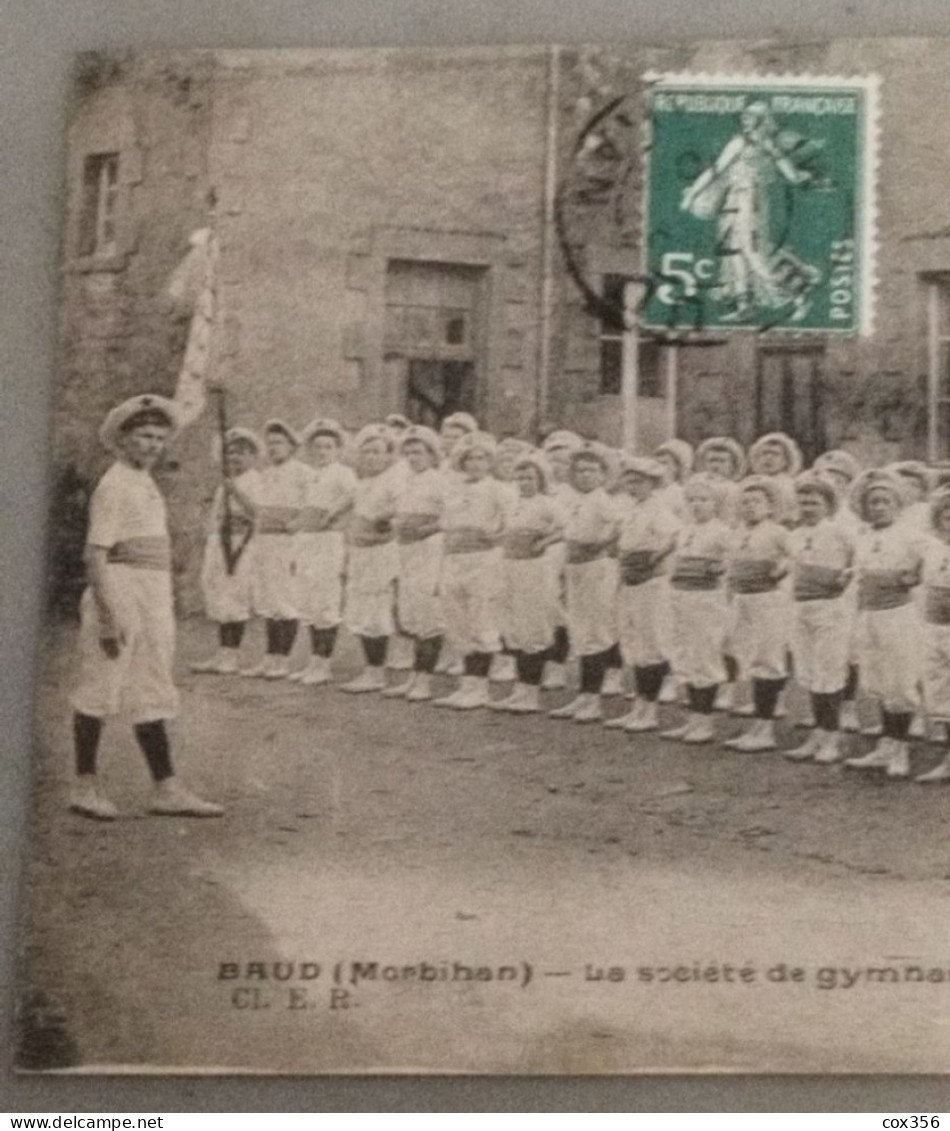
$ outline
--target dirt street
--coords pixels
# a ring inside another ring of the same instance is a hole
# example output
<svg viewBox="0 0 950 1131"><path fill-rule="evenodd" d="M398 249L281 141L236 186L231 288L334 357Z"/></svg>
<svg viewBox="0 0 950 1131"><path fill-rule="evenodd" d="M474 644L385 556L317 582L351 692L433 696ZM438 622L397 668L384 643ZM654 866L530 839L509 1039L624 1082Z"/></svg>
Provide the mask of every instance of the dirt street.
<svg viewBox="0 0 950 1131"><path fill-rule="evenodd" d="M124 818L101 825L65 812L70 762L67 686L74 629L51 629L38 730L33 855L23 909L25 983L46 1002L33 1028L59 1025L76 1067L129 1066L304 1072L388 1071L582 1073L657 1070L946 1072L950 1060L950 901L946 822L950 791L713 747L694 749L543 718L455 712L287 684L188 674L187 662L211 650L211 627L188 621L179 639L184 714L175 729L180 773L194 789L227 805L224 819L203 821L146 817L147 776L126 724L109 727L102 748L102 779ZM339 674L354 667L353 642L345 642ZM917 746L917 765L932 765L936 752Z"/></svg>

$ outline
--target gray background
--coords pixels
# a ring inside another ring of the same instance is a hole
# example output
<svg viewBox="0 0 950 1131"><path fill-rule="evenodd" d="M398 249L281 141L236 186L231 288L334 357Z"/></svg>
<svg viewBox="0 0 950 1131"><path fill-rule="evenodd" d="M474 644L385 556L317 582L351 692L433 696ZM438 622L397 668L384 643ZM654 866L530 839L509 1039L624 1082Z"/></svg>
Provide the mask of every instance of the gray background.
<svg viewBox="0 0 950 1131"><path fill-rule="evenodd" d="M55 371L55 314L65 115L72 53L95 48L346 46L591 42L621 39L841 37L950 34L950 9L945 0L872 0L831 3L825 0L519 0L137 0L0 0L4 31L0 43L0 265L0 340L3 344L0 426L0 636L4 643L0 692L0 1110L9 1111L336 1111L568 1111L846 1111L933 1112L950 1108L950 1079L660 1078L593 1080L542 1079L354 1079L12 1078L9 1065L16 898L29 776L31 686L39 615L46 509L48 412Z"/></svg>

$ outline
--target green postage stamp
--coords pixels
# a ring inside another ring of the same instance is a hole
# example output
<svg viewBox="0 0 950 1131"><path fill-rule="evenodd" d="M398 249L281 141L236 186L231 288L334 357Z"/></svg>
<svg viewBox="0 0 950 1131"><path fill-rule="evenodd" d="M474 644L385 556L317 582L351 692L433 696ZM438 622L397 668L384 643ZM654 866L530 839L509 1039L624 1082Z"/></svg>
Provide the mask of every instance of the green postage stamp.
<svg viewBox="0 0 950 1131"><path fill-rule="evenodd" d="M643 326L658 330L778 330L867 335L871 330L874 270L877 81L874 77L764 76L662 74L649 76L646 201L643 244L647 285L643 307Z"/></svg>

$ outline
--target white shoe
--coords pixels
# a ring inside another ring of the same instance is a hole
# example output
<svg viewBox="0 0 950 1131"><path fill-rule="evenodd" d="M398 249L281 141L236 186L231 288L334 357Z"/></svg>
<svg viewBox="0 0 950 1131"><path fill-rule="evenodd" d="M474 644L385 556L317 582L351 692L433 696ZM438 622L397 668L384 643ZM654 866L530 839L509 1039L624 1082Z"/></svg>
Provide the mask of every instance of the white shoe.
<svg viewBox="0 0 950 1131"><path fill-rule="evenodd" d="M715 728L711 715L701 715L697 721L691 725L681 740L688 745L705 745L712 742L715 737Z"/></svg>
<svg viewBox="0 0 950 1131"><path fill-rule="evenodd" d="M894 740L889 738L885 738L880 740L874 748L867 754L863 756L846 759L844 764L847 768L860 770L873 769L887 769L893 752Z"/></svg>
<svg viewBox="0 0 950 1131"><path fill-rule="evenodd" d="M273 658L273 663L264 674L265 679L275 680L286 679L290 676L290 662L288 657L282 656L277 656Z"/></svg>
<svg viewBox="0 0 950 1131"><path fill-rule="evenodd" d="M601 696L606 697L614 697L623 695L624 689L623 668L608 668L604 677L601 692Z"/></svg>
<svg viewBox="0 0 950 1131"><path fill-rule="evenodd" d="M573 722L581 724L599 722L603 719L601 696L593 694L587 694L583 696L584 702L577 707L573 714Z"/></svg>
<svg viewBox="0 0 950 1131"><path fill-rule="evenodd" d="M840 730L844 732L853 733L857 733L860 729L860 723L855 702L851 700L843 702L840 717Z"/></svg>
<svg viewBox="0 0 950 1131"><path fill-rule="evenodd" d="M839 743L839 738L837 732L824 732L814 758L814 763L826 765L841 761L842 755Z"/></svg>
<svg viewBox="0 0 950 1131"><path fill-rule="evenodd" d="M429 674L425 672L416 672L406 696L407 702L422 702L431 700L434 697L431 689L431 678Z"/></svg>
<svg viewBox="0 0 950 1131"><path fill-rule="evenodd" d="M680 697L681 686L678 679L672 675L668 675L664 680L657 700L661 704L672 704L678 702Z"/></svg>
<svg viewBox="0 0 950 1131"><path fill-rule="evenodd" d="M492 657L488 680L493 683L508 683L516 680L516 668L514 656L497 653Z"/></svg>
<svg viewBox="0 0 950 1131"><path fill-rule="evenodd" d="M608 720L604 722L604 728L625 730L631 724L637 721L640 717L642 713L644 705L642 701L637 701L636 705L629 711L624 714Z"/></svg>
<svg viewBox="0 0 950 1131"><path fill-rule="evenodd" d="M517 704L513 704L508 707L509 713L516 714L530 714L540 712L540 691L539 687L532 685L523 685L523 693L521 698Z"/></svg>
<svg viewBox="0 0 950 1131"><path fill-rule="evenodd" d="M319 686L331 682L332 677L329 658L323 657L313 657L308 666L300 676L300 683L305 686Z"/></svg>
<svg viewBox="0 0 950 1131"><path fill-rule="evenodd" d="M95 775L91 774L84 774L77 777L70 791L68 809L93 819L103 821L113 821L119 816L116 806L107 798L98 791Z"/></svg>
<svg viewBox="0 0 950 1131"><path fill-rule="evenodd" d="M549 711L549 717L557 719L572 719L579 708L585 705L589 696L583 693L576 696L573 700L561 707Z"/></svg>
<svg viewBox="0 0 950 1131"><path fill-rule="evenodd" d="M950 757L947 757L935 767L929 771L916 777L915 781L920 784L941 784L946 782L950 782Z"/></svg>
<svg viewBox="0 0 950 1131"><path fill-rule="evenodd" d="M803 744L797 747L783 751L783 756L790 761L810 761L814 759L820 750L822 738L818 732L812 732Z"/></svg>
<svg viewBox="0 0 950 1131"><path fill-rule="evenodd" d="M177 778L171 777L155 785L152 799L147 810L154 815L169 815L201 817L215 817L223 815L224 811L221 806L195 796L177 782Z"/></svg>
<svg viewBox="0 0 950 1131"><path fill-rule="evenodd" d="M472 710L488 706L490 701L488 678L476 677L469 677L470 681L468 688L461 693L452 704L452 708L456 710Z"/></svg>
<svg viewBox="0 0 950 1131"><path fill-rule="evenodd" d="M735 698L735 685L732 683L722 683L718 688L714 703L714 710L724 712L731 712L734 706Z"/></svg>
<svg viewBox="0 0 950 1131"><path fill-rule="evenodd" d="M561 690L567 687L567 681L565 667L563 664L556 663L549 661L545 666L544 674L541 686L543 690Z"/></svg>
<svg viewBox="0 0 950 1131"><path fill-rule="evenodd" d="M674 728L661 732L661 738L673 741L683 741L694 726L694 721L691 719L683 724Z"/></svg>
<svg viewBox="0 0 950 1131"><path fill-rule="evenodd" d="M506 696L498 700L493 701L489 704L492 710L503 711L508 711L516 708L524 697L526 685L519 683L515 684L511 692Z"/></svg>
<svg viewBox="0 0 950 1131"><path fill-rule="evenodd" d="M310 669L309 661L308 664L289 673L286 678L291 682L302 682L305 676Z"/></svg>
<svg viewBox="0 0 950 1131"><path fill-rule="evenodd" d="M266 654L259 663L249 668L241 670L240 674L245 677L250 678L264 678L272 668L275 658L269 654Z"/></svg>
<svg viewBox="0 0 950 1131"><path fill-rule="evenodd" d="M910 775L910 754L908 742L894 742L891 755L886 768L886 776L891 779L907 779Z"/></svg>
<svg viewBox="0 0 950 1131"><path fill-rule="evenodd" d="M750 718L755 717L755 705L751 702L747 702L736 707L732 710L733 717Z"/></svg>
<svg viewBox="0 0 950 1131"><path fill-rule="evenodd" d="M471 681L474 677L463 675L459 685L452 693L436 700L434 704L437 707L453 708L456 702L461 699L465 698L471 689Z"/></svg>
<svg viewBox="0 0 950 1131"><path fill-rule="evenodd" d="M656 702L644 701L640 715L625 726L625 731L629 733L642 733L658 729L658 708Z"/></svg>
<svg viewBox="0 0 950 1131"><path fill-rule="evenodd" d="M409 678L393 685L386 687L381 694L388 699L406 698L412 687L414 682L414 672Z"/></svg>
<svg viewBox="0 0 950 1131"><path fill-rule="evenodd" d="M778 749L774 734L774 724L769 720L760 720L745 733L725 743L729 748L742 753L757 753L771 751Z"/></svg>
<svg viewBox="0 0 950 1131"><path fill-rule="evenodd" d="M873 723L861 729L861 734L866 737L880 738L883 734L883 725L880 723Z"/></svg>
<svg viewBox="0 0 950 1131"><path fill-rule="evenodd" d="M349 682L340 685L340 690L347 693L357 694L383 691L386 687L385 668L367 665L359 675Z"/></svg>
<svg viewBox="0 0 950 1131"><path fill-rule="evenodd" d="M203 661L197 661L190 665L191 671L197 674L234 674L237 670L237 654L235 649L227 648L220 648L215 655Z"/></svg>

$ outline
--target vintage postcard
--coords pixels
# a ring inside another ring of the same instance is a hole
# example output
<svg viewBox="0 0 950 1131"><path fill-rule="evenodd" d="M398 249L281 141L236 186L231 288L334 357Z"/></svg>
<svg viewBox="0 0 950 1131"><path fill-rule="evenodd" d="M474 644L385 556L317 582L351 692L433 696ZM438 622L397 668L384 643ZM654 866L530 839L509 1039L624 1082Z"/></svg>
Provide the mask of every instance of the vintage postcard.
<svg viewBox="0 0 950 1131"><path fill-rule="evenodd" d="M30 846L22 893L17 1065L22 1071L105 1073L943 1073L950 1067L947 816L950 771L950 40L643 43L631 43L564 47L100 53L78 59L69 116L47 608L38 694Z"/></svg>

